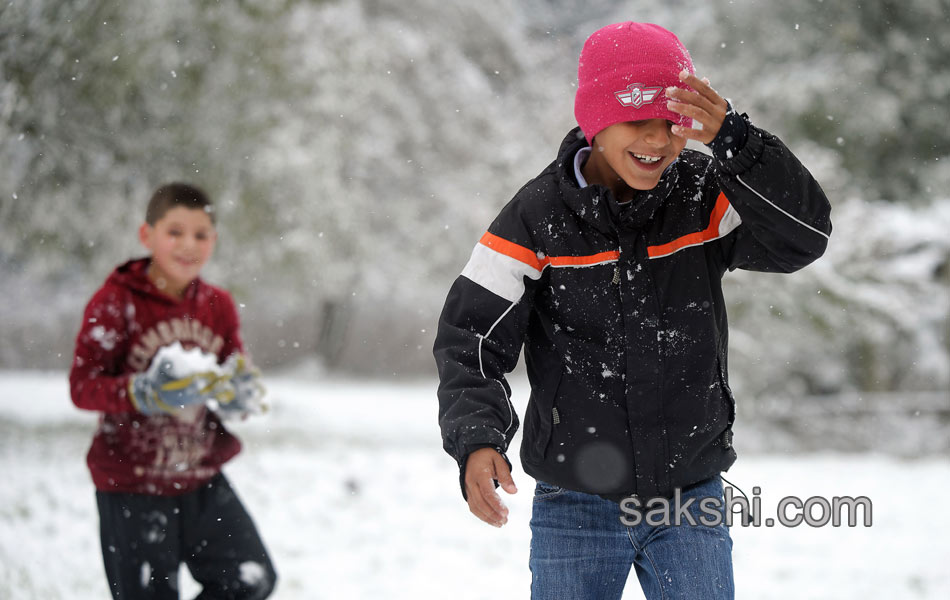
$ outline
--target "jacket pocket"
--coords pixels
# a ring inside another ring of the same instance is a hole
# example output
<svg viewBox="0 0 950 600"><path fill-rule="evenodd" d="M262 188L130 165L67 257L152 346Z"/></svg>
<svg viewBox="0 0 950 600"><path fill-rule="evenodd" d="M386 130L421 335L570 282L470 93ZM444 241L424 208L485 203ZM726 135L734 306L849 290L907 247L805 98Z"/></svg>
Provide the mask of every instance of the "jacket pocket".
<svg viewBox="0 0 950 600"><path fill-rule="evenodd" d="M532 397L525 421L524 440L525 459L537 464L542 462L551 439L553 428L561 421L556 405L557 394L564 373L560 371L546 382L537 390L532 390Z"/></svg>
<svg viewBox="0 0 950 600"><path fill-rule="evenodd" d="M724 395L728 401L729 409L729 416L728 425L731 427L735 421L736 413L736 404L734 396L727 379L721 358L717 358L717 366L719 379Z"/></svg>
<svg viewBox="0 0 950 600"><path fill-rule="evenodd" d="M724 366L724 362L721 355L717 355L717 368L719 381L722 392L728 406L728 417L727 426L723 436L723 445L727 448L732 448L732 428L736 418L736 401L730 386L729 386Z"/></svg>

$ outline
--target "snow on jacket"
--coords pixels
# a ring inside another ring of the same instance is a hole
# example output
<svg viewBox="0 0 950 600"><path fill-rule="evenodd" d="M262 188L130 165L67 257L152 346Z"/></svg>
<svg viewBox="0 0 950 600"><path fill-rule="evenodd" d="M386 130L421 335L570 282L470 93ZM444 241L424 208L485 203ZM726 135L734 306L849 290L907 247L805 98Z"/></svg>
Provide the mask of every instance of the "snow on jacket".
<svg viewBox="0 0 950 600"><path fill-rule="evenodd" d="M161 293L146 276L150 258L130 261L118 267L94 295L85 310L70 374L71 400L80 408L103 413L86 459L95 485L101 491L164 495L179 495L196 489L220 471L221 465L240 451L240 442L227 431L215 415L202 406L190 419L166 415L146 416L136 411L128 396L129 379L133 374L145 371L159 348L179 340L185 348L199 347L205 352L215 354L221 362L234 352L243 351L237 312L228 292L197 279L188 286L182 299L178 300Z"/></svg>
<svg viewBox="0 0 950 600"><path fill-rule="evenodd" d="M736 407L727 376L727 318L720 277L733 268L786 273L802 268L823 254L831 231L829 202L815 180L777 137L750 125L746 147L725 162L685 149L653 190L637 193L632 203L622 208L607 188L596 184L581 189L573 172L576 153L587 145L577 128L565 138L556 161L521 189L490 226L450 290L439 323L434 352L440 376L439 417L445 450L458 461L463 477L466 457L477 448L493 447L505 454L519 424L505 377L515 366L523 345L531 391L524 420L521 462L527 474L554 485L618 500L633 493L645 498L662 496L727 470L737 458L731 440Z"/></svg>

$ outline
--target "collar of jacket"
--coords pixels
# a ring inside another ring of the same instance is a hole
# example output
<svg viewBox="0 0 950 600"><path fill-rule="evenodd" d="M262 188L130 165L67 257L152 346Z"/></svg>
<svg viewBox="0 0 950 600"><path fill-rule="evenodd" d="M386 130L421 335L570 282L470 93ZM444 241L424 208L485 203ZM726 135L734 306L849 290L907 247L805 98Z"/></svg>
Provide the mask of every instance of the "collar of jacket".
<svg viewBox="0 0 950 600"><path fill-rule="evenodd" d="M574 158L577 152L588 145L582 131L577 127L567 134L560 147L557 162L557 173L559 185L565 203L581 218L603 233L640 230L650 222L657 209L673 190L679 177L677 159L665 171L656 187L650 190L636 191L631 203L621 206L616 200L611 190L599 184L593 184L583 189L579 187L574 174Z"/></svg>
<svg viewBox="0 0 950 600"><path fill-rule="evenodd" d="M180 299L174 298L160 291L149 279L147 273L151 260L150 256L143 258L131 259L117 267L107 278L107 282L117 285L124 286L136 292L149 297L154 301L166 304L176 304L182 301L195 298L204 284L200 277L192 281L185 289L184 297Z"/></svg>

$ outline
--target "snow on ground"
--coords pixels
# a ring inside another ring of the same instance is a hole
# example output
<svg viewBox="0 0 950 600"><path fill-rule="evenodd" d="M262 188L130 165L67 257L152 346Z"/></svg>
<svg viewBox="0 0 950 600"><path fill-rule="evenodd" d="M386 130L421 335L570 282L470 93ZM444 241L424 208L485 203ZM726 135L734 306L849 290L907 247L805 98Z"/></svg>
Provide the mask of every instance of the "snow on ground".
<svg viewBox="0 0 950 600"><path fill-rule="evenodd" d="M275 598L453 598L457 600L492 598L527 598L530 576L527 567L532 482L516 464L515 478L521 492L506 499L511 509L509 524L499 531L475 520L460 499L454 462L442 453L436 420L435 382L395 383L323 380L298 374L267 378L274 409L267 415L231 426L245 442L245 450L225 470L252 513L273 555L281 579ZM873 502L873 527L733 528L738 598L944 598L949 585L950 533L941 501L950 494L950 458L903 460L868 454L748 455L739 446L740 460L726 476L749 494L760 485L763 510L774 517L774 506L783 495L868 496ZM99 552L94 492L83 460L97 417L72 407L64 373L0 372L0 599L88 599L108 597ZM642 598L634 576L624 598ZM193 594L198 587L184 575L183 598ZM516 399L526 397L524 384L515 384ZM932 515L924 502L934 501Z"/></svg>

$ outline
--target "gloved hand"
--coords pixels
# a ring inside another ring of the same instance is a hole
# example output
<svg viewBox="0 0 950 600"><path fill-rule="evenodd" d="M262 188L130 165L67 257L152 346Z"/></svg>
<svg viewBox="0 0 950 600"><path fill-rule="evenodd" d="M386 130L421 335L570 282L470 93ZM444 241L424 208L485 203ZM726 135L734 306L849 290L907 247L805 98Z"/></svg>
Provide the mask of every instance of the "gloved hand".
<svg viewBox="0 0 950 600"><path fill-rule="evenodd" d="M225 378L211 371L195 373L184 377L176 377L173 372L173 364L169 361L162 361L156 368L134 375L130 379L128 389L132 403L139 412L146 415L173 414L189 406L201 404L212 398L227 398L229 394L233 394Z"/></svg>
<svg viewBox="0 0 950 600"><path fill-rule="evenodd" d="M217 402L216 412L220 415L228 418L233 417L244 417L249 414L266 412L267 407L262 400L266 392L265 388L260 382L260 371L251 363L249 358L243 354L237 353L230 356L223 365L223 370L232 374L227 382L232 393L230 398L223 396L216 398Z"/></svg>

